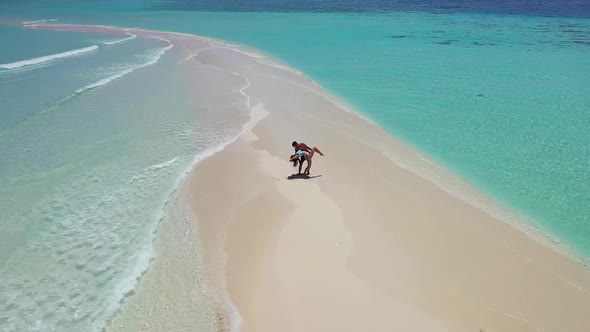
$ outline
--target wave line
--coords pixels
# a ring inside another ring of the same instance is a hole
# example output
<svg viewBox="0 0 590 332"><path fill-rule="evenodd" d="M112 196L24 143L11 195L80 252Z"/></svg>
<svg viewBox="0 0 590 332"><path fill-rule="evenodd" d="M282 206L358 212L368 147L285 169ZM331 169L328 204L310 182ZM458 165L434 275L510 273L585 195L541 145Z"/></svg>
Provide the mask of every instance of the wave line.
<svg viewBox="0 0 590 332"><path fill-rule="evenodd" d="M76 90L76 94L82 93L88 90L94 89L98 87L103 86L134 71L138 69L146 67L157 63L161 57L170 49L173 48L173 44L170 43L168 46L160 50L153 58L146 62L140 65L127 69L115 74L95 82Z"/></svg>
<svg viewBox="0 0 590 332"><path fill-rule="evenodd" d="M129 33L126 33L129 37L113 41L101 43L104 45L113 45L125 42L136 38L137 36L133 34Z"/></svg>
<svg viewBox="0 0 590 332"><path fill-rule="evenodd" d="M0 129L0 137L4 136L15 131L27 123L39 117L56 109L75 97L87 91L103 86L132 72L138 69L146 67L157 63L166 52L174 47L174 46L169 40L161 39L169 42L169 45L159 50L149 61L125 70L85 86L76 90L75 92L60 100L48 108L42 110L11 128Z"/></svg>
<svg viewBox="0 0 590 332"><path fill-rule="evenodd" d="M43 19L43 20L25 21L24 21L20 23L26 26L26 25L30 25L42 23L49 22L54 22L60 20L58 19Z"/></svg>
<svg viewBox="0 0 590 332"><path fill-rule="evenodd" d="M96 44L91 46L82 48L64 52L55 54L48 55L30 59L14 62L10 63L0 64L0 69L14 69L43 63L57 59L65 58L74 56L90 52L99 48Z"/></svg>

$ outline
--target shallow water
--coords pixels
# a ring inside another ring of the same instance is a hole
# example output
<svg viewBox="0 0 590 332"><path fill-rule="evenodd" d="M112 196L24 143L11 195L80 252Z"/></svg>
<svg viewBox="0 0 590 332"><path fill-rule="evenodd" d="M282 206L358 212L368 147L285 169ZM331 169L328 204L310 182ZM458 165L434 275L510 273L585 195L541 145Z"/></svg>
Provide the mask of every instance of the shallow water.
<svg viewBox="0 0 590 332"><path fill-rule="evenodd" d="M304 72L327 89L341 97L396 136L400 137L509 207L528 218L562 244L585 256L590 255L588 202L590 198L590 149L590 137L584 132L590 121L590 20L585 18L552 17L465 13L441 14L415 13L288 13L162 12L155 16L148 15L138 18L137 24L157 29L194 32L254 46L276 56ZM115 18L109 23L124 24Z"/></svg>
<svg viewBox="0 0 590 332"><path fill-rule="evenodd" d="M146 269L153 254L152 243L157 224L167 218L164 208L182 176L198 155L227 142L238 134L247 118L248 112L235 112L212 105L198 104L199 99L207 96L192 90L179 57L168 42L156 39L137 38L110 47L102 46L95 52L48 63L42 67L0 72L0 94L7 99L2 117L0 176L0 253L2 284L0 288L0 325L7 331L36 330L56 330L65 331L100 330L115 311L124 295L133 290L137 279ZM32 97L27 92L39 89Z"/></svg>
<svg viewBox="0 0 590 332"><path fill-rule="evenodd" d="M590 11L585 3L572 1L562 3L540 2L534 4L448 1L434 6L420 2L388 4L374 0L360 5L353 1L316 2L312 1L234 2L162 2L134 1L84 2L56 1L49 5L34 1L1 3L0 45L0 64L11 64L97 45L96 50L44 61L14 69L0 69L0 277L0 325L7 330L99 330L146 267L152 254L153 234L160 220L174 219L164 208L183 173L198 155L225 143L237 134L248 117L246 108L237 113L198 105L212 92L203 86L194 91L174 51L166 41L113 35L22 29L20 22L47 19L71 23L104 24L198 33L257 47L289 63L353 105L359 111L513 209L529 217L540 228L584 256L590 256L590 174L590 136L585 132L590 123Z"/></svg>

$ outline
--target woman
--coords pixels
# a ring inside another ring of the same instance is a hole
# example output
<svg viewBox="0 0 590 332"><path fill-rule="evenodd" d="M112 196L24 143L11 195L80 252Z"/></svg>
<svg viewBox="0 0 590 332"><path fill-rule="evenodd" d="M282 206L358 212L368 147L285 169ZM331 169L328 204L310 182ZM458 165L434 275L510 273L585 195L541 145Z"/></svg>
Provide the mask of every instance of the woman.
<svg viewBox="0 0 590 332"><path fill-rule="evenodd" d="M290 161L294 163L294 167L300 159L307 161L307 166L304 172L304 175L308 175L310 174L310 170L312 163L312 159L315 152L319 153L322 157L323 156L325 155L316 147L310 148L310 152L301 150L297 150L295 154L290 156ZM304 161L300 161L301 163L298 174L301 174L301 170L302 162Z"/></svg>

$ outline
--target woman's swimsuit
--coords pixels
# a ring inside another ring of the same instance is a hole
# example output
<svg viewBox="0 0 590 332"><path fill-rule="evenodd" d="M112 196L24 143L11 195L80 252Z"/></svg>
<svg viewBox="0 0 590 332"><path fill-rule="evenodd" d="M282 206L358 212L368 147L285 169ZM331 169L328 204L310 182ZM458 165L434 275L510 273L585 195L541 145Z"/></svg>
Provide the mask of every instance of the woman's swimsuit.
<svg viewBox="0 0 590 332"><path fill-rule="evenodd" d="M297 150L296 152L297 156L298 154L300 158L300 162L306 161L305 160L305 156L302 150Z"/></svg>

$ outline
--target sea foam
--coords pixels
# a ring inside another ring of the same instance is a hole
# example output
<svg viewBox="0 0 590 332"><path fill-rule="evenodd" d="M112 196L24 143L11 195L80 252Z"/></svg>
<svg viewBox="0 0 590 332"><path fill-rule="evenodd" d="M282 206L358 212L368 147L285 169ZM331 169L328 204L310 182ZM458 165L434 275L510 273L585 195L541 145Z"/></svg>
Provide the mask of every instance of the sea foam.
<svg viewBox="0 0 590 332"><path fill-rule="evenodd" d="M44 19L42 20L26 21L20 22L24 25L41 24L39 23L54 22L59 20L57 19Z"/></svg>
<svg viewBox="0 0 590 332"><path fill-rule="evenodd" d="M94 51L99 47L96 44L91 46L77 49L55 54L43 56L35 58L14 62L10 63L0 64L0 69L12 69L21 68L27 66L35 65L51 61L57 59L65 58L74 56Z"/></svg>
<svg viewBox="0 0 590 332"><path fill-rule="evenodd" d="M137 36L133 34L129 33L125 33L130 37L128 37L121 39L108 42L104 42L103 45L113 45L125 42L136 38Z"/></svg>
<svg viewBox="0 0 590 332"><path fill-rule="evenodd" d="M162 56L170 49L173 48L173 44L170 43L169 45L163 48L158 50L148 61L139 65L128 68L121 71L110 76L90 84L76 90L75 93L77 94L106 85L113 81L122 77L138 69L146 67L157 63Z"/></svg>
<svg viewBox="0 0 590 332"><path fill-rule="evenodd" d="M76 90L71 94L63 98L47 108L42 110L24 121L20 123L20 125L24 124L30 120L45 114L51 112L72 99L89 90L104 86L138 69L156 64L163 55L174 46L170 41L162 38L157 38L169 43L168 46L158 49L149 58L149 60L141 64L130 67L127 68L110 76L87 85ZM13 132L14 128L11 130L0 130L0 137L1 137Z"/></svg>

